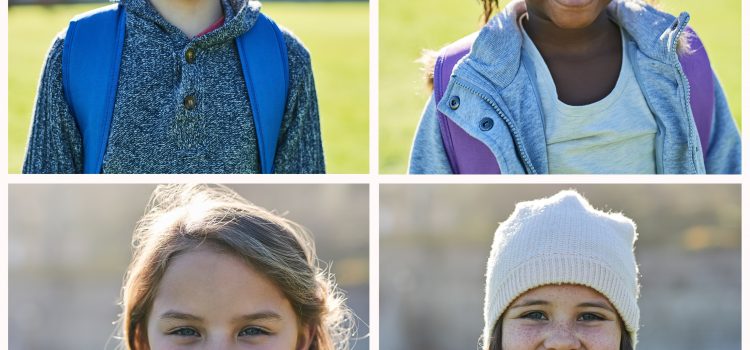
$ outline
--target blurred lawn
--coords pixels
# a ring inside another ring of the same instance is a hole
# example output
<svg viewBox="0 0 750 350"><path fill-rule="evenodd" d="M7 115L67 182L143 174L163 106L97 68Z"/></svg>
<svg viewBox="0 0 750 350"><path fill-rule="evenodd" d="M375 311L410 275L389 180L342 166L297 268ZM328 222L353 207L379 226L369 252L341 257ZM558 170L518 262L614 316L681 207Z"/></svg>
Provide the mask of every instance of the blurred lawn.
<svg viewBox="0 0 750 350"><path fill-rule="evenodd" d="M413 136L425 103L430 93L425 86L419 64L415 62L423 48L437 49L478 29L481 11L478 0L463 0L459 2L446 0L414 0L408 1L384 0L380 2L379 121L380 173L405 173ZM671 13L686 11L691 14L690 24L699 34L707 49L714 68L725 90L734 119L741 123L741 49L740 0L703 1L699 0L660 0L662 8ZM500 1L501 5L509 1Z"/></svg>
<svg viewBox="0 0 750 350"><path fill-rule="evenodd" d="M369 19L368 2L306 3L283 2L264 3L264 11L282 25L296 34L310 50L318 95L328 173L367 173L369 169L368 95L369 83ZM19 173L22 165L38 81L47 51L56 33L62 30L74 15L106 4L84 5L14 6L9 9L8 21L9 57L9 173Z"/></svg>

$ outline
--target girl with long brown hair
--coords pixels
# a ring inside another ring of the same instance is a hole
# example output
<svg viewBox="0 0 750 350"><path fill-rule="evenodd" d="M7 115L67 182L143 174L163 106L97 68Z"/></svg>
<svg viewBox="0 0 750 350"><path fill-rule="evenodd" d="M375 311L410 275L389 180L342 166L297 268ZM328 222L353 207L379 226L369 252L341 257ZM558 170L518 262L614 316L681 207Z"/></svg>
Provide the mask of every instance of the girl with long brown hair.
<svg viewBox="0 0 750 350"><path fill-rule="evenodd" d="M194 349L348 350L353 323L352 314L344 303L342 293L336 288L331 275L318 265L312 238L300 225L247 202L229 189L216 186L162 186L155 190L147 213L138 224L133 237L135 250L123 287L121 323L122 348L131 350Z"/></svg>

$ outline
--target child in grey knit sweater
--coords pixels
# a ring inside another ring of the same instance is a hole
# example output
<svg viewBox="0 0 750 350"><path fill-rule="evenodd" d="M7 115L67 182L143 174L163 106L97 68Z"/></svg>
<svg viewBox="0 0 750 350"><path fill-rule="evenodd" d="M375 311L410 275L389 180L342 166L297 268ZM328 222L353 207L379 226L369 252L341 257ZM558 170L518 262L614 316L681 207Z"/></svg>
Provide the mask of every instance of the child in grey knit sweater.
<svg viewBox="0 0 750 350"><path fill-rule="evenodd" d="M252 28L260 12L260 3L250 0L120 0L127 14L126 29L116 95L108 141L101 169L102 173L257 173L261 170L258 143L249 100L235 39ZM83 143L81 133L64 95L62 77L62 56L65 34L64 30L54 41L48 55L40 82L23 173L81 173L83 169ZM274 173L324 173L325 169L320 130L317 100L309 54L296 37L282 29L289 60L289 88L274 160Z"/></svg>

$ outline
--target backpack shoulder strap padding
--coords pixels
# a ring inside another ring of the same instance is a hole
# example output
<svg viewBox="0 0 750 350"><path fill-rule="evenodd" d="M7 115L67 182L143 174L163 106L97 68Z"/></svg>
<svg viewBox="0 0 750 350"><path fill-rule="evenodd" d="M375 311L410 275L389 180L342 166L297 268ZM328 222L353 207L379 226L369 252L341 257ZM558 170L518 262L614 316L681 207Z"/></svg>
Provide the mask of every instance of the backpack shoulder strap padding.
<svg viewBox="0 0 750 350"><path fill-rule="evenodd" d="M286 44L279 27L270 19L260 12L252 29L237 38L236 42L243 68L243 72L250 100L258 142L262 173L266 174L273 173L273 165L282 121L285 110L289 83L288 56Z"/></svg>
<svg viewBox="0 0 750 350"><path fill-rule="evenodd" d="M444 148L454 174L499 174L500 170L495 157L489 148L483 143L470 135L441 112L437 111L439 124ZM434 99L436 104L441 100L446 90L452 74L454 66L465 56L469 53L472 45L478 35L478 31L447 46L441 50L435 64L434 73Z"/></svg>
<svg viewBox="0 0 750 350"><path fill-rule="evenodd" d="M63 86L65 99L75 119L83 139L83 173L100 173L108 140L118 80L125 29L125 11L118 3L78 15L71 20L64 41L62 64Z"/></svg>
<svg viewBox="0 0 750 350"><path fill-rule="evenodd" d="M687 27L684 32L687 37L689 42L690 52L679 56L679 60L690 86L690 104L696 126L700 140L704 157L707 155L715 105L713 70L710 65L707 53L703 44L692 28Z"/></svg>
<svg viewBox="0 0 750 350"><path fill-rule="evenodd" d="M689 41L690 53L680 55L679 60L690 86L690 105L700 141L704 157L707 153L712 125L715 102L713 74L706 51L700 39L691 28L687 27L685 31ZM467 134L464 130L454 123L446 116L438 111L438 116L444 147L454 173L500 173L494 155L483 143ZM468 54L478 33L474 33L444 48L437 59L434 72L434 96L436 104L442 98L448 85L453 69L460 59Z"/></svg>
<svg viewBox="0 0 750 350"><path fill-rule="evenodd" d="M84 173L100 173L109 136L119 77L119 71L125 35L126 12L121 5L115 4L79 15L71 20L65 39L63 51L63 88L66 101L76 120L83 139ZM281 32L277 25L265 15L259 13L257 21L250 30L236 39L255 124L262 173L272 173L278 138L285 107L289 82L287 48Z"/></svg>

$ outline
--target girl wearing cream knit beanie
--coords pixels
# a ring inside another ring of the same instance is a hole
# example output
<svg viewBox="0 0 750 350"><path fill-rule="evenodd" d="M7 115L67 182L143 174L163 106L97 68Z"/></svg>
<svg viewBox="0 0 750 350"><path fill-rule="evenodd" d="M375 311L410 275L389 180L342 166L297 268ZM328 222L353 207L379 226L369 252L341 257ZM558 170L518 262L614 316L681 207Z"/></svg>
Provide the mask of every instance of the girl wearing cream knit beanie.
<svg viewBox="0 0 750 350"><path fill-rule="evenodd" d="M549 198L519 203L512 214L496 231L487 267L484 309L484 327L481 344L483 350L581 349L600 350L635 349L639 322L639 311L637 300L639 294L638 273L633 250L637 236L634 222L621 214L603 212L595 209L580 195L573 191L563 191Z"/></svg>

